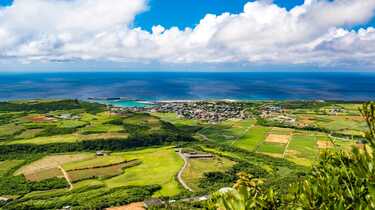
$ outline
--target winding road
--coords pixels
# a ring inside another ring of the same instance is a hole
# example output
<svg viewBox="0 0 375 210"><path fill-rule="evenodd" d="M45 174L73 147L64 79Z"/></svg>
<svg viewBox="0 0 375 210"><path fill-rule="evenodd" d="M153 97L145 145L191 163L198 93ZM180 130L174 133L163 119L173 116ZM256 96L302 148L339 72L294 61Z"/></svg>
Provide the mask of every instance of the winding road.
<svg viewBox="0 0 375 210"><path fill-rule="evenodd" d="M177 178L180 183L183 187L191 192L193 192L193 190L183 181L182 176L183 173L186 168L187 168L188 164L188 158L187 158L182 154L181 149L180 149L178 153L183 160L184 160L184 164L183 166L178 173Z"/></svg>

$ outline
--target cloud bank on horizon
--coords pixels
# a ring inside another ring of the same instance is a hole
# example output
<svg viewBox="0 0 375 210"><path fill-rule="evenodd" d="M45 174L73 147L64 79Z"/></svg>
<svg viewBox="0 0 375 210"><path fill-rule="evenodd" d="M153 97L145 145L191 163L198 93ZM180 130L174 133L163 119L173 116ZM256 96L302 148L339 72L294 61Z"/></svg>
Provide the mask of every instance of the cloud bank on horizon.
<svg viewBox="0 0 375 210"><path fill-rule="evenodd" d="M0 8L0 63L9 60L26 63L41 62L52 63L57 62L108 61L117 63L157 63L169 65L210 65L232 63L238 63L246 65L305 65L321 67L334 67L375 68L375 27L368 27L351 30L347 28L366 23L375 16L375 0L305 0L303 4L288 10L266 0L245 3L243 12L236 14L224 13L219 15L207 14L195 27L182 29L176 27L166 28L160 25L155 26L149 31L133 26L135 17L148 9L148 0L15 0L11 6Z"/></svg>

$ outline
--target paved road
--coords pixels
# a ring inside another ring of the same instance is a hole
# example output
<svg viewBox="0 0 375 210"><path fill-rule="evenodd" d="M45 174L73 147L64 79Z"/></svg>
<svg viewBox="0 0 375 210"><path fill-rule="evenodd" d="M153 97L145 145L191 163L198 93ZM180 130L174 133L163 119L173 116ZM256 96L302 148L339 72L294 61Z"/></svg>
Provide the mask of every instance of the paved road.
<svg viewBox="0 0 375 210"><path fill-rule="evenodd" d="M183 187L191 192L193 192L193 190L188 186L187 185L183 180L182 177L182 175L184 171L187 167L188 163L188 159L182 154L181 149L180 149L178 153L183 160L184 160L184 164L183 166L178 173L178 177L177 175L178 180Z"/></svg>

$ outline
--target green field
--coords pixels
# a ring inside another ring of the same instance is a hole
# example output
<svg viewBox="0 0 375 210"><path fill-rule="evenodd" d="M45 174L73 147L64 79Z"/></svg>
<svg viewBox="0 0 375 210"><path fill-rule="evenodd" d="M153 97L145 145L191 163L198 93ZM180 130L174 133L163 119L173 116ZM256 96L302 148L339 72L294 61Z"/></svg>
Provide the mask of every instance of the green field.
<svg viewBox="0 0 375 210"><path fill-rule="evenodd" d="M143 162L142 164L125 170L124 174L107 180L105 182L106 186L111 188L123 186L140 186L154 184L158 184L162 186L162 190L156 194L161 196L169 196L178 194L181 190L179 185L175 178L177 173L183 165L183 161L173 149L169 147L164 147L162 148L154 148L122 153L123 157L126 159L137 159Z"/></svg>
<svg viewBox="0 0 375 210"><path fill-rule="evenodd" d="M317 137L314 135L309 135L306 133L305 135L299 134L297 134L293 135L288 147L287 156L294 156L300 158L304 158L313 160L317 158L318 153L317 142Z"/></svg>
<svg viewBox="0 0 375 210"><path fill-rule="evenodd" d="M178 183L176 176L184 164L183 159L175 152L175 147L192 151L210 153L216 156L212 159L190 159L182 178L194 191L209 194L223 187L233 186L239 172L245 172L263 180L266 188L285 189L308 173L312 165L319 161L319 153L325 150L342 150L349 151L357 142L365 129L365 125L357 110L358 104L343 104L303 101L267 101L245 102L241 105L245 108L246 120L232 119L214 123L196 119L182 119L174 113L148 113L117 109L110 112L106 106L74 100L48 100L44 101L32 100L33 101L0 102L0 195L17 199L6 206L13 210L24 209L60 209L67 205L79 209L103 209L110 206L118 206L133 202L146 200L152 197L173 196L169 199L177 199L192 197L199 194L191 194ZM286 106L283 110L262 118L267 106ZM286 117L295 118L295 124L276 120ZM99 157L95 153L101 150L109 151L110 155ZM331 110L338 107L343 110L332 115ZM69 181L74 184L70 190ZM194 209L190 206L182 209Z"/></svg>
<svg viewBox="0 0 375 210"><path fill-rule="evenodd" d="M102 180L106 179L122 174L124 169L127 168L133 167L141 163L140 161L134 160L135 161L131 161L123 163L113 164L115 165L102 166L94 168L81 169L77 170L68 171L69 177L72 182L76 182L81 180L98 178Z"/></svg>
<svg viewBox="0 0 375 210"><path fill-rule="evenodd" d="M25 161L21 160L8 160L4 161L0 161L0 177L6 173L13 168L23 163Z"/></svg>
<svg viewBox="0 0 375 210"><path fill-rule="evenodd" d="M96 157L88 160L71 162L72 163L67 163L62 166L66 171L83 169L108 166L111 165L113 165L125 162L127 160L121 155L112 155L110 156Z"/></svg>
<svg viewBox="0 0 375 210"><path fill-rule="evenodd" d="M90 159L95 158L94 154L92 153L74 153L70 154L49 155L23 166L16 171L15 174L16 175L24 174L27 178L28 175L30 175L33 177L37 177L38 178L32 178L36 180L41 180L46 177L50 173L56 173L56 170L58 167L68 163L71 162L81 161ZM39 177L38 174L42 174L40 179Z"/></svg>
<svg viewBox="0 0 375 210"><path fill-rule="evenodd" d="M20 134L16 136L15 135L15 139L30 139L35 137L43 131L43 129L30 129L26 130Z"/></svg>
<svg viewBox="0 0 375 210"><path fill-rule="evenodd" d="M75 128L82 127L86 125L87 125L87 123L79 120L62 120L58 123L58 127L67 128Z"/></svg>
<svg viewBox="0 0 375 210"><path fill-rule="evenodd" d="M79 138L79 136L75 134L68 134L64 135L60 135L41 137L37 137L29 139L17 140L9 142L8 144L35 144L39 145L57 143L73 143L78 142Z"/></svg>
<svg viewBox="0 0 375 210"><path fill-rule="evenodd" d="M188 186L194 190L194 191L198 191L202 189L199 187L200 179L204 178L204 173L211 172L221 171L225 171L234 165L234 162L225 158L220 157L216 157L212 159L190 159L188 165L188 166L183 173L182 178Z"/></svg>
<svg viewBox="0 0 375 210"><path fill-rule="evenodd" d="M265 142L259 146L256 151L262 153L270 154L274 154L278 156L276 157L282 157L283 154L285 149L286 144L272 143L265 143Z"/></svg>
<svg viewBox="0 0 375 210"><path fill-rule="evenodd" d="M1 125L0 128L0 140L2 136L3 137L4 137L13 135L23 130L24 128L23 126L14 124L9 124L5 125Z"/></svg>
<svg viewBox="0 0 375 210"><path fill-rule="evenodd" d="M236 141L235 142L233 145L240 148L251 151L254 151L260 143L261 144L265 139L267 134L270 129L271 128L265 127L256 126L251 128L250 128L246 134Z"/></svg>
<svg viewBox="0 0 375 210"><path fill-rule="evenodd" d="M236 139L240 138L245 135L246 131L252 127L255 123L255 121L253 120L228 120L215 125L209 125L205 126L202 130L199 131L199 134L203 135L210 140L215 142L218 143L233 143L233 140L238 140Z"/></svg>

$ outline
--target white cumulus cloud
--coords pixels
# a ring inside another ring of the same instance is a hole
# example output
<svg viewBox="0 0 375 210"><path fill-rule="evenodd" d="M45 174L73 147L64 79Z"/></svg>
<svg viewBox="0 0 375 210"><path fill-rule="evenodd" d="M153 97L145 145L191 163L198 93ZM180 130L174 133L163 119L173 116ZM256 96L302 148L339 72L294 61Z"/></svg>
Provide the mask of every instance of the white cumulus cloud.
<svg viewBox="0 0 375 210"><path fill-rule="evenodd" d="M225 13L218 15L208 14L193 28L178 29L177 27L167 28L155 24L151 32L138 28L133 28L132 24L136 15L146 10L147 0L15 0L12 6L0 8L0 59L14 59L31 62L35 60L49 62L69 60L107 60L117 62L158 62L164 64L200 64L229 63L290 65L297 64L307 64L315 66L357 66L359 62L367 66L375 66L375 29L371 27L355 30L344 29L360 24L366 23L375 15L375 0L305 0L305 4L296 6L289 11L269 1L258 1L246 3L243 12L236 14Z"/></svg>

